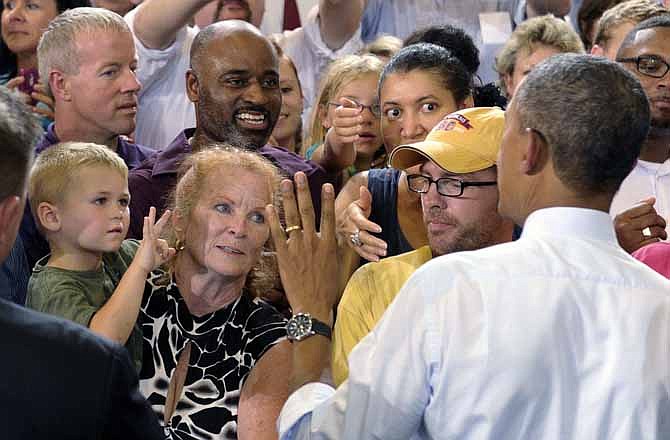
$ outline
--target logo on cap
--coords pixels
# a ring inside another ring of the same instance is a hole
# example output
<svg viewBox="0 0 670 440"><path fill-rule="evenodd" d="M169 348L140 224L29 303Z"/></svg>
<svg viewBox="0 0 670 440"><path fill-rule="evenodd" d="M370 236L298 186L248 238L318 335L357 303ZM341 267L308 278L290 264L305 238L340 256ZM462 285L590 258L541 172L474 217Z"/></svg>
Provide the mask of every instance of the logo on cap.
<svg viewBox="0 0 670 440"><path fill-rule="evenodd" d="M446 116L435 128L436 130L447 131L453 130L457 123L466 129L472 129L473 127L470 122L469 119L462 115L457 113Z"/></svg>

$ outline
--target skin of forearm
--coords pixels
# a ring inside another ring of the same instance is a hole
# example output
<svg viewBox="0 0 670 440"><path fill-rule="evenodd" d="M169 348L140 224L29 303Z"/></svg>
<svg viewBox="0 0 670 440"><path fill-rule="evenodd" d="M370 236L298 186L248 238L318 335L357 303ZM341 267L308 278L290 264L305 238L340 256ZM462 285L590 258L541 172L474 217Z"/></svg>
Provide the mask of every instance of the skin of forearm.
<svg viewBox="0 0 670 440"><path fill-rule="evenodd" d="M353 36L360 23L367 1L363 0L319 0L319 12L320 26L322 37L327 46L332 50L338 50Z"/></svg>
<svg viewBox="0 0 670 440"><path fill-rule="evenodd" d="M330 350L331 343L329 339L320 335L315 335L302 341L293 342L293 366L289 386L290 393L295 391L307 383L319 381L323 371L327 366L330 360Z"/></svg>
<svg viewBox="0 0 670 440"><path fill-rule="evenodd" d="M145 0L138 8L134 22L134 32L137 38L147 47L151 49L162 49L166 48L175 40L177 32L191 20L195 14L211 0Z"/></svg>
<svg viewBox="0 0 670 440"><path fill-rule="evenodd" d="M324 167L327 171L332 172L341 171L354 163L356 158L356 151L352 143L341 144L337 145L329 141L328 135L326 138L323 147L323 162L325 163Z"/></svg>
<svg viewBox="0 0 670 440"><path fill-rule="evenodd" d="M90 322L89 327L93 332L124 345L127 341L137 320L145 284L148 273L133 261L128 268L114 292L107 302L93 316Z"/></svg>

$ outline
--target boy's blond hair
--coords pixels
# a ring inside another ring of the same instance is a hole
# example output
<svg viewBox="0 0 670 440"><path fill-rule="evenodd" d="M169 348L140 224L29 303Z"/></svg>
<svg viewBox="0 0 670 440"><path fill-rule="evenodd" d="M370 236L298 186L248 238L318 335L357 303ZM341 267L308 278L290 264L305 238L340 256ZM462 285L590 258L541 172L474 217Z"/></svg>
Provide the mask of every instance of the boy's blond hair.
<svg viewBox="0 0 670 440"><path fill-rule="evenodd" d="M115 152L104 146L92 143L76 142L67 142L52 146L38 156L31 170L28 190L31 210L38 226L43 233L37 211L40 204L44 202L58 205L63 203L68 193L78 178L80 172L84 167L101 165L117 171L127 180L128 169L125 163Z"/></svg>

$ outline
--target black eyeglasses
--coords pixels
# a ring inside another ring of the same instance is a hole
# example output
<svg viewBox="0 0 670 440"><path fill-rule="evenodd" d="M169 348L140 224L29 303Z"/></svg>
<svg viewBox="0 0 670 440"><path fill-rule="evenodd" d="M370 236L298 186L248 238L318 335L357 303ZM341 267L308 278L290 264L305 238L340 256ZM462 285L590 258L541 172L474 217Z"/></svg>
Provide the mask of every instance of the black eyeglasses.
<svg viewBox="0 0 670 440"><path fill-rule="evenodd" d="M496 181L471 182L453 178L445 177L433 180L431 177L419 174L415 174L411 175L407 175L406 177L409 189L414 192L424 194L428 192L432 183L436 184L438 194L449 197L461 197L465 188L471 186L488 186L497 185Z"/></svg>
<svg viewBox="0 0 670 440"><path fill-rule="evenodd" d="M365 105L358 102L350 98L346 98L348 99L356 104L356 107L361 114L365 109L368 109L374 117L381 117L381 109L379 105L380 104ZM342 104L334 102L328 102L328 105L338 107L342 105Z"/></svg>
<svg viewBox="0 0 670 440"><path fill-rule="evenodd" d="M670 65L664 59L657 55L642 55L632 58L620 58L615 61L626 63L635 63L638 72L643 75L659 79L664 77L670 69Z"/></svg>

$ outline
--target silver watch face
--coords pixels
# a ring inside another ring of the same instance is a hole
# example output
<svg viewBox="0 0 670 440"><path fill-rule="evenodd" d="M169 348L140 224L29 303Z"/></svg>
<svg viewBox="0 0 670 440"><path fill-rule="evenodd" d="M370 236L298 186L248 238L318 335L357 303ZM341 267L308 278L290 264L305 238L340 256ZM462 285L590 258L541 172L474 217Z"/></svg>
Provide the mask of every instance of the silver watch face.
<svg viewBox="0 0 670 440"><path fill-rule="evenodd" d="M312 320L310 316L305 314L297 314L291 318L288 322L287 327L287 334L289 339L296 340L300 340L312 335Z"/></svg>

